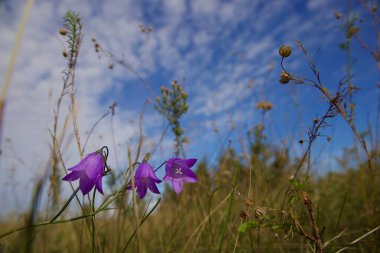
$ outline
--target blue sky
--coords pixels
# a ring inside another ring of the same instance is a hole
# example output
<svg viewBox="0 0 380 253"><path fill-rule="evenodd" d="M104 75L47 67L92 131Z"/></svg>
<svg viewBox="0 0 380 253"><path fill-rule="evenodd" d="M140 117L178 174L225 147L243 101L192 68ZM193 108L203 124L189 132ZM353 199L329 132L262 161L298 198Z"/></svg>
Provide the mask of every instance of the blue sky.
<svg viewBox="0 0 380 253"><path fill-rule="evenodd" d="M244 138L246 130L261 121L261 112L255 108L258 101L263 100L273 102L273 109L266 115L267 133L270 142L288 146L294 155L300 155L304 149L297 143L300 138L307 138L307 129L315 116L320 116L327 108L322 98L314 89L303 86L279 85L280 59L277 52L280 45L289 43L293 48L293 55L286 60L286 65L292 73L312 77L302 53L293 45L293 40L300 40L314 57L325 86L333 89L345 74L345 53L339 49L339 43L344 40L344 33L339 29L340 23L334 16L335 11L345 11L346 1L313 0L307 1L267 1L238 0L234 1L204 0L183 1L179 0L157 1L73 1L36 1L32 10L15 68L5 114L4 137L11 141L2 143L3 153L0 165L3 175L0 180L1 200L8 203L8 211L18 208L30 197L23 194L23 189L30 189L35 181L44 171L44 166L49 156L49 147L54 105L62 84L62 72L66 63L61 55L65 45L57 31L62 25L61 18L67 10L72 10L80 13L84 23L84 39L78 64L76 82L78 104L79 129L83 137L113 101L118 103L117 112L114 118L114 128L117 146L113 148L109 117L101 122L89 142L88 152L104 145L109 145L111 153L110 166L119 169L125 168L127 163L126 150L127 146L136 147L138 116L147 98L153 101L162 85L169 85L172 80L178 80L189 94L190 109L183 119L183 125L191 142L186 147L187 157L207 158L212 164L216 158L216 152L230 131L230 124L234 125L235 129L230 137L231 145L239 149L239 138ZM368 121L374 124L378 95L376 84L380 77L374 61L360 45L354 41L352 47L353 58L357 60L353 68L355 84L361 89L356 97L358 130L364 130ZM0 1L0 77L4 74L22 11L23 1ZM324 163L317 167L324 171L334 169L334 156L339 155L343 147L352 144L353 136L348 127L340 118L336 118L324 133L333 137L333 141L329 143L321 139L315 146L315 154ZM165 126L164 120L149 103L143 119L144 152L149 152L158 141ZM117 65L111 70L107 68L109 61L96 55L91 40L95 36L103 47L126 60L152 87L154 95L129 70ZM370 15L354 1L351 8L365 19L360 25L360 35L372 46L376 46ZM168 131L152 161L155 165L172 156L173 136ZM74 140L66 136L64 157L69 167L79 160ZM149 37L140 31L140 25L153 27ZM9 187L15 183L25 186L16 192ZM118 153L118 164L111 154ZM11 194L16 194L20 200L12 199ZM65 99L66 108L70 102ZM212 131L216 127L220 132Z"/></svg>

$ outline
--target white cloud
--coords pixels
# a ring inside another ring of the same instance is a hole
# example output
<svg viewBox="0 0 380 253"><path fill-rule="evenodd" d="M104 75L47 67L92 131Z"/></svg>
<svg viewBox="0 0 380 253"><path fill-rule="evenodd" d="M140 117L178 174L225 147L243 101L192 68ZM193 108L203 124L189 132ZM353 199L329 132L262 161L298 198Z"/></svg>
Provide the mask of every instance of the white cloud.
<svg viewBox="0 0 380 253"><path fill-rule="evenodd" d="M201 46L206 46L211 40L211 36L209 35L204 31L201 31L197 33L192 37L194 45L198 47Z"/></svg>
<svg viewBox="0 0 380 253"><path fill-rule="evenodd" d="M208 86L205 86L203 90L204 96L198 96L194 102L195 109L195 113L202 114L208 116L230 109L240 101L246 96L250 94L246 92L247 86L246 82L242 82L236 83L227 81L218 85L216 89L212 88L211 90Z"/></svg>
<svg viewBox="0 0 380 253"><path fill-rule="evenodd" d="M210 16L218 9L219 5L218 1L216 0L205 1L199 0L193 0L195 1L191 1L191 8L194 13L206 16Z"/></svg>

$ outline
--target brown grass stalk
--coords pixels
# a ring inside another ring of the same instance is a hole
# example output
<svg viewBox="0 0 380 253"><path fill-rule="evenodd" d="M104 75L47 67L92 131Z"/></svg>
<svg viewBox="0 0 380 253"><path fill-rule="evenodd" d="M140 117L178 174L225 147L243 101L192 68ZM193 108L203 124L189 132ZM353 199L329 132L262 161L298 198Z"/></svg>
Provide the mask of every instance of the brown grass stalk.
<svg viewBox="0 0 380 253"><path fill-rule="evenodd" d="M17 57L25 30L29 17L31 11L33 6L34 0L27 0L24 6L23 12L19 26L17 31L15 41L11 53L10 59L7 66L5 73L1 90L0 95L0 145L2 138L2 130L4 122L4 113L6 102L6 98L8 94L9 89L16 62Z"/></svg>

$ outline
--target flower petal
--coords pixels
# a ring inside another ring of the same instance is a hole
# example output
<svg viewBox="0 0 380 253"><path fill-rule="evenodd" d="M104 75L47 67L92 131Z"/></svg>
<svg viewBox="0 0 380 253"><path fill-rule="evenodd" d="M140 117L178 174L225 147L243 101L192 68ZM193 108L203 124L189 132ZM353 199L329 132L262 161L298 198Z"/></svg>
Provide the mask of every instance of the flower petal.
<svg viewBox="0 0 380 253"><path fill-rule="evenodd" d="M182 179L185 182L194 182L192 183L198 182L198 179L196 175L192 170L184 168L182 171L183 174Z"/></svg>
<svg viewBox="0 0 380 253"><path fill-rule="evenodd" d="M156 183L159 183L163 180L161 180L156 176L154 171L153 168L149 171L149 176L148 177L153 179Z"/></svg>
<svg viewBox="0 0 380 253"><path fill-rule="evenodd" d="M102 194L103 194L102 183L102 176L99 176L97 180L96 181L96 186L95 186L98 191Z"/></svg>
<svg viewBox="0 0 380 253"><path fill-rule="evenodd" d="M172 168L174 165L174 161L178 158L172 158L168 160L167 161L165 165L165 169Z"/></svg>
<svg viewBox="0 0 380 253"><path fill-rule="evenodd" d="M151 192L158 194L160 194L160 193L156 185L155 181L151 180L149 180L148 186Z"/></svg>
<svg viewBox="0 0 380 253"><path fill-rule="evenodd" d="M197 161L197 159L183 159L182 162L188 167L186 168L190 168L194 166L194 165Z"/></svg>
<svg viewBox="0 0 380 253"><path fill-rule="evenodd" d="M83 174L83 172L81 171L71 171L71 172L62 178L62 180L67 181L73 181L79 179Z"/></svg>
<svg viewBox="0 0 380 253"><path fill-rule="evenodd" d="M80 187L80 191L81 189L83 195L85 195L89 193L94 186L95 184L95 182L91 180L91 179L84 175L84 176L80 178L80 184L79 182Z"/></svg>
<svg viewBox="0 0 380 253"><path fill-rule="evenodd" d="M183 186L183 182L181 181L172 181L173 188L176 193L179 194L182 190Z"/></svg>
<svg viewBox="0 0 380 253"><path fill-rule="evenodd" d="M82 162L83 160L81 162L73 167L72 167L67 170L74 171L81 171L85 170L85 167L84 167Z"/></svg>
<svg viewBox="0 0 380 253"><path fill-rule="evenodd" d="M144 162L140 164L137 169L135 175L136 178L144 178L149 176L149 171L153 169L152 168L151 165L145 162Z"/></svg>
<svg viewBox="0 0 380 253"><path fill-rule="evenodd" d="M136 184L137 192L140 199L144 198L145 194L146 196L147 190L147 185L145 183L137 181Z"/></svg>
<svg viewBox="0 0 380 253"><path fill-rule="evenodd" d="M98 153L92 153L92 154L86 157L85 166L85 170L87 175L91 180L95 182L99 175L102 175L104 167L104 161L103 163L102 155Z"/></svg>
<svg viewBox="0 0 380 253"><path fill-rule="evenodd" d="M86 169L88 161L90 160L88 159L92 160L91 159L96 152L92 152L94 153L89 154L84 158L76 165L68 169L68 170L75 171L81 171Z"/></svg>

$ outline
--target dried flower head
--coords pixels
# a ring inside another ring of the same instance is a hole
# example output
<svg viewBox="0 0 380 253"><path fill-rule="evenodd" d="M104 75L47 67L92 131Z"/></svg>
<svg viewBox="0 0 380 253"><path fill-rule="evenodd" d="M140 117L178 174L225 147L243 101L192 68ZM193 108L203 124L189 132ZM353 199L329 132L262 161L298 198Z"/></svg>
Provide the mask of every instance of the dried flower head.
<svg viewBox="0 0 380 253"><path fill-rule="evenodd" d="M152 31L153 30L150 26L140 25L139 27L141 32L144 33L148 34L149 35Z"/></svg>
<svg viewBox="0 0 380 253"><path fill-rule="evenodd" d="M279 48L279 52L280 56L285 57L287 57L291 55L291 47L287 45L283 45Z"/></svg>
<svg viewBox="0 0 380 253"><path fill-rule="evenodd" d="M336 19L340 19L342 17L342 13L338 11L339 12L335 12L335 17Z"/></svg>
<svg viewBox="0 0 380 253"><path fill-rule="evenodd" d="M352 27L348 29L347 33L347 37L350 38L359 32L359 27L355 26L352 26Z"/></svg>
<svg viewBox="0 0 380 253"><path fill-rule="evenodd" d="M271 110L273 106L271 102L263 101L259 101L256 106L257 109L262 109L263 111L267 111Z"/></svg>
<svg viewBox="0 0 380 253"><path fill-rule="evenodd" d="M239 215L241 219L245 220L248 219L249 215L250 214L246 211L241 211Z"/></svg>
<svg viewBox="0 0 380 253"><path fill-rule="evenodd" d="M285 71L282 71L280 77L280 83L285 84L289 82L289 81L294 79L290 74Z"/></svg>
<svg viewBox="0 0 380 253"><path fill-rule="evenodd" d="M255 211L255 215L254 213L255 218L259 220L260 221L262 221L263 220L266 213L266 209L262 207L257 208Z"/></svg>
<svg viewBox="0 0 380 253"><path fill-rule="evenodd" d="M62 54L64 58L68 57L68 53L65 49L62 53Z"/></svg>
<svg viewBox="0 0 380 253"><path fill-rule="evenodd" d="M246 206L251 207L254 205L254 201L252 199L248 198L244 200L246 201L244 202Z"/></svg>

